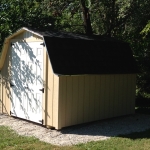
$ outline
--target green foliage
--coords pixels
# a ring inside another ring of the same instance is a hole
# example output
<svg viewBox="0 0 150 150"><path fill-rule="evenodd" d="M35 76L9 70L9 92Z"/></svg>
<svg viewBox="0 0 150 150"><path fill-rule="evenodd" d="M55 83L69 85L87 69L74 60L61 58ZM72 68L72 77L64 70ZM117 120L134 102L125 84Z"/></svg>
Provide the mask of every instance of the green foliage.
<svg viewBox="0 0 150 150"><path fill-rule="evenodd" d="M141 32L141 34L147 36L150 32L150 19L144 28Z"/></svg>
<svg viewBox="0 0 150 150"><path fill-rule="evenodd" d="M44 0L42 4L42 6L46 13L51 15L56 19L55 26L58 30L62 30L70 32L83 33L84 31L83 21L82 16L82 11L80 6L80 2L76 0L75 1L67 0L60 0L54 1L48 0Z"/></svg>
<svg viewBox="0 0 150 150"><path fill-rule="evenodd" d="M5 38L9 35L16 31L18 29L22 27L33 27L39 29L39 28L41 29L45 28L46 29L52 29L53 27L54 21L55 21L53 17L52 17L48 14L44 13L42 8L38 0L32 0L34 1L27 0L21 1L23 0L1 0L0 5L0 48L1 50L4 39Z"/></svg>

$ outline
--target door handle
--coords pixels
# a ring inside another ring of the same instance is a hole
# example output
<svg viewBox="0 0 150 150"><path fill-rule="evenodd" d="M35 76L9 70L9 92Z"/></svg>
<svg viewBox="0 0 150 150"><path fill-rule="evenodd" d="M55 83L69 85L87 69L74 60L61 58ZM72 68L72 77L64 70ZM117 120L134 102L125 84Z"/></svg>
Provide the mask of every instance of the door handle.
<svg viewBox="0 0 150 150"><path fill-rule="evenodd" d="M38 90L42 91L44 94L44 88Z"/></svg>

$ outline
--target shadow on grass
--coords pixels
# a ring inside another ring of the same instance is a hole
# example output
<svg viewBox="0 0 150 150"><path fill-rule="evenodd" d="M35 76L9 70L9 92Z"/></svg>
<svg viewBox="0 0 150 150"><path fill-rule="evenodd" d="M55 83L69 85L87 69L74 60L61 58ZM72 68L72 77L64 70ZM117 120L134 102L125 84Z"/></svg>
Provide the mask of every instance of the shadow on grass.
<svg viewBox="0 0 150 150"><path fill-rule="evenodd" d="M126 138L134 140L139 139L150 139L150 129L147 129L147 130L140 132L135 132L128 134L123 134L116 136L119 137Z"/></svg>

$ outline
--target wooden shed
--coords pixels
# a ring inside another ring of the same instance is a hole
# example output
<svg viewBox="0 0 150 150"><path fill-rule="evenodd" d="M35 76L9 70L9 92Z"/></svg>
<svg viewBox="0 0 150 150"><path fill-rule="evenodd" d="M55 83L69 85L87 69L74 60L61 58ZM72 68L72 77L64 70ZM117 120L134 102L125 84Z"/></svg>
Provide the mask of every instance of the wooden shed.
<svg viewBox="0 0 150 150"><path fill-rule="evenodd" d="M38 30L23 27L5 39L5 40L0 61L1 79L0 109L0 113L6 113L12 116L32 121L46 126L55 127L55 129L60 129L64 127L118 116L126 115L134 113L135 105L136 69L135 61L134 61L131 49L127 43L110 38L108 38L101 36L90 36L68 33L45 31L36 31Z"/></svg>

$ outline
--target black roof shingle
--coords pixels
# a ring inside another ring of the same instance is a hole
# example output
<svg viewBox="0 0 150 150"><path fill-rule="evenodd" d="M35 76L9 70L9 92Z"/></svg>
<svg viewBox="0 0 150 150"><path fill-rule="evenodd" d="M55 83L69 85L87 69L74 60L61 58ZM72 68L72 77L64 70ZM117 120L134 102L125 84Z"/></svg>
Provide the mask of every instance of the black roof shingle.
<svg viewBox="0 0 150 150"><path fill-rule="evenodd" d="M52 66L54 73L64 75L69 75L90 74L109 74L136 73L137 71L135 61L133 57L132 52L128 44L126 43L113 41L89 40L67 38L50 37L46 36L45 36L44 37L44 38L47 49Z"/></svg>

